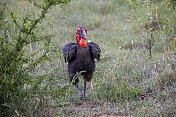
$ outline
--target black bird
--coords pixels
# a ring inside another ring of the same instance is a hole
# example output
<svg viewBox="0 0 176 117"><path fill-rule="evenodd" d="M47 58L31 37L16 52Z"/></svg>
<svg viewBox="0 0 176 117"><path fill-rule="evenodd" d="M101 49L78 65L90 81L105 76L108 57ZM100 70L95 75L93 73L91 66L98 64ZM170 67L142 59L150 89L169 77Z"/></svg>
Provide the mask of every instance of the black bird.
<svg viewBox="0 0 176 117"><path fill-rule="evenodd" d="M91 80L93 75L93 73L95 69L95 63L94 59L96 58L98 60L100 59L100 55L101 51L99 46L96 44L92 42L88 43L87 32L87 28L83 26L82 26L77 29L76 38L76 42L73 42L66 44L62 51L64 56L65 62L68 62L68 73L70 80L76 87L79 91L80 99L85 98L86 84L86 82ZM84 93L82 93L80 89L78 84L79 80L78 78L78 74L83 76L84 80Z"/></svg>

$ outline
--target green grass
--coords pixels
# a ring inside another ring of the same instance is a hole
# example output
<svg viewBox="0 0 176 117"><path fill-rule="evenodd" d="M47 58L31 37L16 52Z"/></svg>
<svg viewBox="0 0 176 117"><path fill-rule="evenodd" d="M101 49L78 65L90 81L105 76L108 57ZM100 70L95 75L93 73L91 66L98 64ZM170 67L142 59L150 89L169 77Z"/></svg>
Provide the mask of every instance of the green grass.
<svg viewBox="0 0 176 117"><path fill-rule="evenodd" d="M150 38L150 33L143 27L149 23L147 13L147 7L145 2L141 0L140 1L131 6L128 1L118 0L74 0L70 3L61 9L60 6L53 7L49 12L46 18L41 25L41 30L38 31L42 34L48 32L54 35L52 38L50 48L56 51L50 55L51 59L51 63L45 63L42 65L37 67L36 75L50 74L47 72L51 72L53 78L57 79L56 85L59 83L69 85L69 81L67 78L67 64L65 64L62 55L62 49L66 43L76 40L75 36L78 25L85 25L88 29L88 39L98 44L102 50L100 62L96 62L96 69L92 80L94 89L91 89L89 82L87 89L86 100L80 100L77 92L73 91L77 88L73 86L69 86L70 91L64 92L66 96L58 99L63 99L67 106L61 108L58 106L62 101L59 100L54 103L55 108L51 108L53 115L72 116L98 116L102 115L127 116L176 116L176 98L175 100L176 92L175 53L175 38L176 22L175 10L168 8L167 3L165 7L163 3L169 0L164 0L161 4L157 3L151 3L150 9L155 9L156 5L158 7L161 19L160 29L155 32L154 41L154 45L152 49L152 57L149 56L149 52L144 46L140 47L139 46L148 44L146 40L140 34L144 33L146 38ZM18 15L28 13L37 12L31 4L21 0L17 0L17 3L11 2L10 6ZM50 87L51 92L58 89L56 87ZM133 46L132 42L137 46L131 50L129 46ZM150 93L146 93L147 88L149 88L153 91ZM141 99L141 95L145 95L144 99ZM143 28L140 27L139 22L141 22ZM81 80L80 85L83 86L83 81ZM46 77L47 80L51 79Z"/></svg>

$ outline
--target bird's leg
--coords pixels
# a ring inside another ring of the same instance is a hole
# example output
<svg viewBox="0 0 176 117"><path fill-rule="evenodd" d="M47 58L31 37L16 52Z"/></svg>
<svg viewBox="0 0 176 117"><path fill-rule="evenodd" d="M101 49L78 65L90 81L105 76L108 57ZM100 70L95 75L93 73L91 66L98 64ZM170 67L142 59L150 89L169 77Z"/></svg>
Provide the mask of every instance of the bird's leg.
<svg viewBox="0 0 176 117"><path fill-rule="evenodd" d="M84 79L84 95L85 97L86 87L86 79Z"/></svg>
<svg viewBox="0 0 176 117"><path fill-rule="evenodd" d="M92 91L94 89L93 86L93 84L91 80L91 85Z"/></svg>
<svg viewBox="0 0 176 117"><path fill-rule="evenodd" d="M75 87L78 89L81 100L83 98L85 98L85 96L80 89L78 84L79 83L75 84Z"/></svg>

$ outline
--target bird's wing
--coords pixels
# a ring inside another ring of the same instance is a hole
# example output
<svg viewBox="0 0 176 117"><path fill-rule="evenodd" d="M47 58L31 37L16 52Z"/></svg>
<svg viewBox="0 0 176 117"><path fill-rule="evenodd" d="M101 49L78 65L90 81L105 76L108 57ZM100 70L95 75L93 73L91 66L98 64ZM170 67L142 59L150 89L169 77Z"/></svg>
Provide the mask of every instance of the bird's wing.
<svg viewBox="0 0 176 117"><path fill-rule="evenodd" d="M76 43L75 42L71 42L71 43L66 44L62 50L64 56L65 62L69 62L72 58L73 59L76 54Z"/></svg>
<svg viewBox="0 0 176 117"><path fill-rule="evenodd" d="M90 42L89 45L90 51L93 56L94 59L95 57L98 61L100 58L101 49L100 48L96 43Z"/></svg>

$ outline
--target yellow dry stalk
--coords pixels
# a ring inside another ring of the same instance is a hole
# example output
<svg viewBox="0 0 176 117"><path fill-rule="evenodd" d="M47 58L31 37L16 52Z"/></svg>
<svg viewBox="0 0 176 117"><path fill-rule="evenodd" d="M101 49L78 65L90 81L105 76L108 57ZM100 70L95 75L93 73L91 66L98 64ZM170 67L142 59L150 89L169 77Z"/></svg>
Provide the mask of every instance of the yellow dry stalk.
<svg viewBox="0 0 176 117"><path fill-rule="evenodd" d="M148 0L147 1L147 8L149 8L150 1Z"/></svg>
<svg viewBox="0 0 176 117"><path fill-rule="evenodd" d="M156 6L156 14L155 15L157 20L158 12L158 8Z"/></svg>

